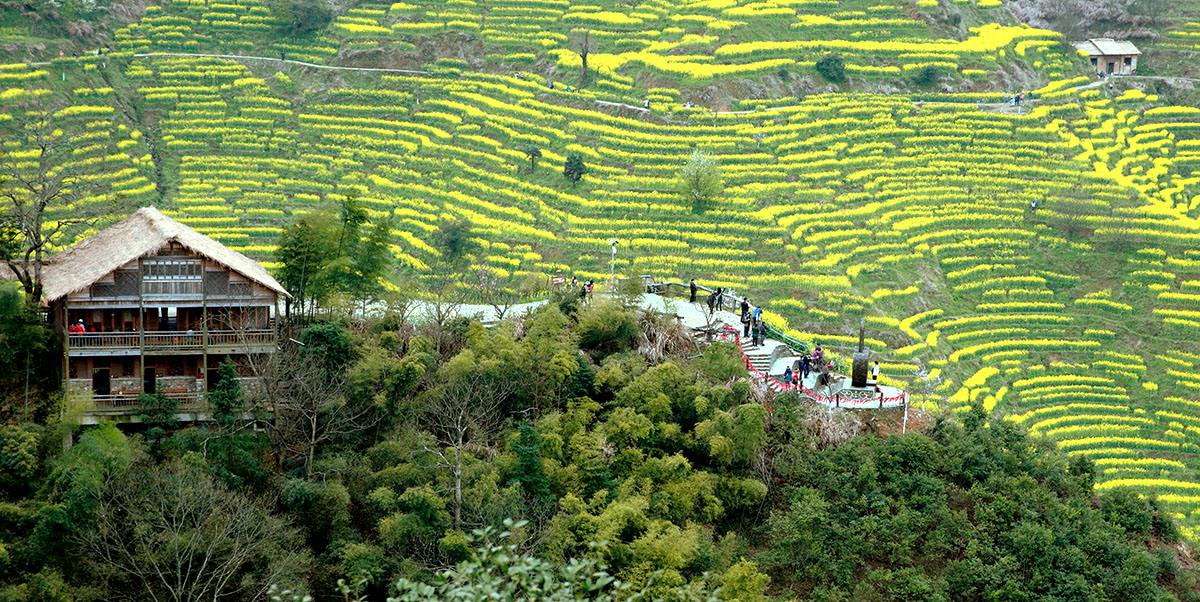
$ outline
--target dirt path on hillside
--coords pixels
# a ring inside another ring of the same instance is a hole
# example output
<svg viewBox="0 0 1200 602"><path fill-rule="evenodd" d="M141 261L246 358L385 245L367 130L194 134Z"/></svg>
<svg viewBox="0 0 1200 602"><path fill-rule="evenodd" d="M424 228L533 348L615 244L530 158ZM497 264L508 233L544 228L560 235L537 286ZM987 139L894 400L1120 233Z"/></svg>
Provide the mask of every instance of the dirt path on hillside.
<svg viewBox="0 0 1200 602"><path fill-rule="evenodd" d="M360 67L325 65L289 59L259 56L230 54L200 53L154 52L133 54L133 58L178 57L217 58L230 60L271 62L317 69L342 71L391 73L411 75L429 76L434 74L426 71L391 68L382 68ZM50 62L27 63L31 66L50 66Z"/></svg>
<svg viewBox="0 0 1200 602"><path fill-rule="evenodd" d="M323 70L370 73L389 73L420 76L433 76L431 72L419 70L326 65L290 59L236 54L162 52L134 53L134 58L177 57L214 58L230 60L270 62ZM1020 113L1023 106L1031 106L1041 101L1033 98L1024 105L1015 105L1009 102L987 103L957 103L934 101L929 102L915 101L916 106L943 104L973 104L982 110L1000 113ZM747 115L762 112L776 112L798 108L798 104L759 109L732 111L711 111L715 115ZM649 114L652 110L645 107L608 100L594 99L594 103L600 106L629 110ZM1173 84L1180 81L1195 83L1200 82L1198 78L1154 76L1121 76L1122 79L1163 80ZM1097 80L1070 89L1078 91L1102 87L1109 80ZM31 66L50 66L50 62L27 63Z"/></svg>

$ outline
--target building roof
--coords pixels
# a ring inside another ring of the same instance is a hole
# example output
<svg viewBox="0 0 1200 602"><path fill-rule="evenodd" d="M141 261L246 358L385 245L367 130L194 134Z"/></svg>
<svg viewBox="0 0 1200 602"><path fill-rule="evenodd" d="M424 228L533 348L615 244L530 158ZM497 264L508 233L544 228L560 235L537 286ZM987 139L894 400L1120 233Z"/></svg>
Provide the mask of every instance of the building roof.
<svg viewBox="0 0 1200 602"><path fill-rule="evenodd" d="M1073 42L1074 47L1086 53L1090 56L1107 56L1140 55L1141 53L1133 43L1125 40L1115 40L1111 38L1096 38L1083 41Z"/></svg>
<svg viewBox="0 0 1200 602"><path fill-rule="evenodd" d="M196 253L220 264L280 294L288 295L287 291L257 262L237 252L165 215L154 207L144 207L125 219L104 229L81 241L53 258L53 265L45 268L43 276L43 302L48 303L89 286L112 271L133 260L156 252L171 242L175 242Z"/></svg>

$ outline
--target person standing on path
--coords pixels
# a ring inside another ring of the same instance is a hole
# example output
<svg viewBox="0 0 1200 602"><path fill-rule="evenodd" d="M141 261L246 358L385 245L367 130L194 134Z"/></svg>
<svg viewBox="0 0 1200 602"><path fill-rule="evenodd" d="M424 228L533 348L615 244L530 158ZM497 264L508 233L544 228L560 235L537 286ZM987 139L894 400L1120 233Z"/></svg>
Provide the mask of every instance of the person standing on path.
<svg viewBox="0 0 1200 602"><path fill-rule="evenodd" d="M878 382L881 370L879 364L878 360L876 360L873 365L871 369L872 379L873 381Z"/></svg>
<svg viewBox="0 0 1200 602"><path fill-rule="evenodd" d="M812 362L811 357L808 353L805 353L801 360L801 381L803 384L803 380L807 379L811 371Z"/></svg>
<svg viewBox="0 0 1200 602"><path fill-rule="evenodd" d="M715 311L718 293L716 292L711 292L708 297L706 302L710 314Z"/></svg>
<svg viewBox="0 0 1200 602"><path fill-rule="evenodd" d="M716 293L716 309L719 311L723 310L724 298L724 287L718 287Z"/></svg>
<svg viewBox="0 0 1200 602"><path fill-rule="evenodd" d="M697 297L698 287L696 283L694 278L692 278L689 283L690 295L690 303L696 303Z"/></svg>
<svg viewBox="0 0 1200 602"><path fill-rule="evenodd" d="M750 335L751 322L750 313L750 305L747 299L742 299L740 306L740 320L743 325L743 338Z"/></svg>

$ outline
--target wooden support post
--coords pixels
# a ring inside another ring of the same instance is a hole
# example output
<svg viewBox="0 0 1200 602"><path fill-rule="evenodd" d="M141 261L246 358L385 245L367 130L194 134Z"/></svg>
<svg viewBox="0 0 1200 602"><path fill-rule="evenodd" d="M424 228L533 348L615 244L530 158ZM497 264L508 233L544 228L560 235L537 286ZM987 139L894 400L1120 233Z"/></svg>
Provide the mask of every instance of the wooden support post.
<svg viewBox="0 0 1200 602"><path fill-rule="evenodd" d="M145 347L144 296L144 269L143 259L139 258L138 263L139 268L138 299L139 307L138 330L139 352L139 370L138 377L142 382L142 389L145 394L145 355L144 351Z"/></svg>
<svg viewBox="0 0 1200 602"><path fill-rule="evenodd" d="M200 272L200 284L202 296L202 364L200 368L201 379L199 397L201 402L206 401L208 377L207 368L208 364L207 359L207 351L209 344L209 329L207 307L206 269L207 263L207 259L201 259Z"/></svg>
<svg viewBox="0 0 1200 602"><path fill-rule="evenodd" d="M70 328L68 310L68 301L69 295L63 297L61 301L62 305L63 351L62 362L63 396L65 400L69 398L70 390L69 353L69 330ZM60 409L60 417L62 412L65 412L66 404L63 404Z"/></svg>

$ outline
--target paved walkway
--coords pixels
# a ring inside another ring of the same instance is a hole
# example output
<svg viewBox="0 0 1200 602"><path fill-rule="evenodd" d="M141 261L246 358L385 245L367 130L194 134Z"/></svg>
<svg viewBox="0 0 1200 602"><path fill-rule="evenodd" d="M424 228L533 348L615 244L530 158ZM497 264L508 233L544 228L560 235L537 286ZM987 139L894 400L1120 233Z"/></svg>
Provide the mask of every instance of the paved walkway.
<svg viewBox="0 0 1200 602"><path fill-rule="evenodd" d="M787 385L781 380L785 370L800 360L800 354L783 342L770 338L765 339L762 346L754 346L747 340L742 340L743 327L739 314L727 309L713 312L710 322L706 306L700 302L690 303L685 299L664 297L656 294L643 294L640 307L675 315L690 329L698 331L716 330L720 338L734 342L739 346L742 357L752 378L761 385L773 391L797 390L818 402L828 406L866 409L900 407L904 405L907 395L902 389L885 385L877 385L878 396L865 400L848 400L844 392L849 383L849 378L843 375L833 374L831 385L817 387L817 373L811 373L798 385Z"/></svg>
<svg viewBox="0 0 1200 602"><path fill-rule="evenodd" d="M901 407L908 395L901 389L885 385L876 386L879 393L867 400L849 400L845 391L850 378L835 373L829 386L817 387L817 373L811 373L799 386L786 384L781 380L785 370L800 360L800 354L783 342L770 338L765 339L763 345L755 346L741 339L742 327L739 314L728 309L715 311L710 318L703 303L689 303L686 298L676 298L653 294L643 294L639 301L640 308L675 315L686 327L698 333L713 332L715 338L734 342L738 347L752 379L761 386L775 392L796 390L824 405L849 408L870 409ZM496 309L490 305L461 304L453 312L456 316L477 318L490 327L499 321ZM416 301L412 314L417 319L429 319L435 311L435 304L427 301ZM545 299L513 306L506 312L506 316L518 315L545 304Z"/></svg>

